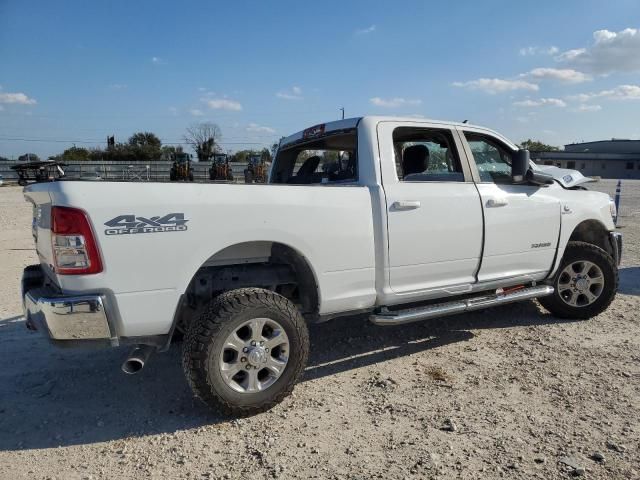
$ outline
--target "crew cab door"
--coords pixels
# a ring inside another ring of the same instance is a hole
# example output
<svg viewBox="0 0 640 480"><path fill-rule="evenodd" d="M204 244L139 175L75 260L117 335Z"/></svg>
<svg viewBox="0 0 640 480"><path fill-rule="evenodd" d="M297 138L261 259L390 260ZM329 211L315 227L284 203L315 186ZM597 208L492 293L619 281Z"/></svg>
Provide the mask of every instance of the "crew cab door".
<svg viewBox="0 0 640 480"><path fill-rule="evenodd" d="M451 291L467 291L475 280L475 275L480 261L482 242L482 213L479 196L455 128L440 124L418 123L411 125L395 122L380 122L378 128L382 181L385 194L388 241L388 277L391 290L396 294L409 294L455 286Z"/></svg>
<svg viewBox="0 0 640 480"><path fill-rule="evenodd" d="M480 195L484 217L484 243L482 261L477 277L479 282L523 276L541 277L550 271L559 239L560 219L560 202L549 191L549 187L532 185L513 185L511 177L511 157L514 151L494 136L480 130L460 129L461 139L467 152Z"/></svg>

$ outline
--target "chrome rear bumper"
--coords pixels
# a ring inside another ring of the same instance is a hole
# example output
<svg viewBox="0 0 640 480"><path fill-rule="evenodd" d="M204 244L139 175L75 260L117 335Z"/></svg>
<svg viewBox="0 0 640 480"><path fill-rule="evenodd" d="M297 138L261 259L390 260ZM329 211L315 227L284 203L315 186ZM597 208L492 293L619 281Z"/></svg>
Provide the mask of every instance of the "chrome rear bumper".
<svg viewBox="0 0 640 480"><path fill-rule="evenodd" d="M46 333L52 340L64 342L73 341L107 341L113 345L118 343L118 339L111 325L107 310L106 300L104 296L99 294L75 295L64 295L44 285L44 276L41 271L33 267L27 267L23 273L22 286L22 291L24 314L28 328Z"/></svg>

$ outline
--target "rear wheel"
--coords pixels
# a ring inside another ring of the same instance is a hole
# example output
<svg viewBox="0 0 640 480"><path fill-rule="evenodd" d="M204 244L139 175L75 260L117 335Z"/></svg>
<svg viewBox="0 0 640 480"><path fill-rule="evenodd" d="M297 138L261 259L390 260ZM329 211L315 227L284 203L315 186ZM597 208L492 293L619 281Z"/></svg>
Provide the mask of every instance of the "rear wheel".
<svg viewBox="0 0 640 480"><path fill-rule="evenodd" d="M211 407L235 415L250 415L269 409L290 394L295 384L301 376L308 357L309 346L308 333L305 321L295 306L287 299L271 291L254 288L247 288L228 292L211 301L200 317L189 326L183 347L183 368L192 389L198 397Z"/></svg>
<svg viewBox="0 0 640 480"><path fill-rule="evenodd" d="M618 286L618 270L612 257L606 252L597 246L583 242L569 242L556 275L553 281L554 291L552 295L540 298L539 302L554 315L562 318L581 319L587 319L597 315L605 310L614 299Z"/></svg>

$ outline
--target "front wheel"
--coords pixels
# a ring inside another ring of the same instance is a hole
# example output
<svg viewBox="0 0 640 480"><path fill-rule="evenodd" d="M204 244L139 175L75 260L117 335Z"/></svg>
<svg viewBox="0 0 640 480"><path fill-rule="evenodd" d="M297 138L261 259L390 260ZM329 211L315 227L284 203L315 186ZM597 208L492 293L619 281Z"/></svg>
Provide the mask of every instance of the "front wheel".
<svg viewBox="0 0 640 480"><path fill-rule="evenodd" d="M606 310L613 300L616 294L618 286L618 270L612 257L602 249L592 244L575 241L568 244L557 272L553 280L554 291L552 295L540 298L539 303L554 315L561 318L578 319L589 319Z"/></svg>
<svg viewBox="0 0 640 480"><path fill-rule="evenodd" d="M183 347L182 363L188 381L195 395L211 407L233 415L249 415L268 410L288 396L301 376L308 357L309 345L307 326L298 309L287 299L271 291L255 288L246 288L227 292L212 300L197 319L189 326Z"/></svg>

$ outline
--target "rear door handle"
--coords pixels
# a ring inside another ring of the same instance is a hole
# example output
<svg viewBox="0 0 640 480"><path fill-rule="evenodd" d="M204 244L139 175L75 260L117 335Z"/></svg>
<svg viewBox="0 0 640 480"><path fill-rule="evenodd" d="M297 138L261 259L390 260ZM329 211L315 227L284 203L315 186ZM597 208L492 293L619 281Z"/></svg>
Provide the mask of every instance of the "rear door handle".
<svg viewBox="0 0 640 480"><path fill-rule="evenodd" d="M411 210L415 209L420 208L422 202L418 201L412 201L406 200L404 201L397 201L392 204L392 209L397 211L398 210Z"/></svg>
<svg viewBox="0 0 640 480"><path fill-rule="evenodd" d="M489 198L486 203L486 207L491 208L501 207L506 206L508 205L508 201L505 199L501 198L495 199L497 198Z"/></svg>

